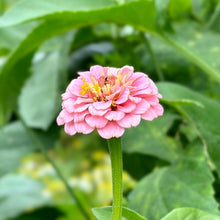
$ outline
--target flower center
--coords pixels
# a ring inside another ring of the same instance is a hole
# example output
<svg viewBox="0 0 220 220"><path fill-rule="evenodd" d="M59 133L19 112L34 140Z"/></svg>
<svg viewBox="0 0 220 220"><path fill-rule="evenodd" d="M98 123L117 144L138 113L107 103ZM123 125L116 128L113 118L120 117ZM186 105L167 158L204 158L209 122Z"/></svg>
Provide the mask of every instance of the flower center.
<svg viewBox="0 0 220 220"><path fill-rule="evenodd" d="M82 78L83 84L81 87L82 90L79 91L79 95L81 95L85 97L84 95L86 94L86 97L91 98L96 102L100 101L104 101L106 102L110 100L112 100L112 104L111 106L112 110L116 110L117 106L114 102L118 99L126 87L128 88L132 86L133 80L129 80L130 72L125 72L123 73L119 70L116 75L114 75L110 73L104 74L104 72L102 72L100 77L98 79L93 75L90 76L91 80L89 82L84 78Z"/></svg>

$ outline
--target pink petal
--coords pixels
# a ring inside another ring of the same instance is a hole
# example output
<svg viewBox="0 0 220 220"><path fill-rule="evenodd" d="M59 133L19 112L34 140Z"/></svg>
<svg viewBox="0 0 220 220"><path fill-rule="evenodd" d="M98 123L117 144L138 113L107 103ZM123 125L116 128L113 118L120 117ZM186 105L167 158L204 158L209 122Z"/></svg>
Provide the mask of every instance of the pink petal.
<svg viewBox="0 0 220 220"><path fill-rule="evenodd" d="M90 72L89 71L85 71L83 72L78 72L78 73L81 77L86 78L89 76L90 76Z"/></svg>
<svg viewBox="0 0 220 220"><path fill-rule="evenodd" d="M98 110L92 105L90 105L88 109L91 114L91 115L98 116L102 116L107 113L107 112L111 110L110 108L109 108L105 110Z"/></svg>
<svg viewBox="0 0 220 220"><path fill-rule="evenodd" d="M129 97L129 101L130 100L135 103L138 103L143 99L139 97L134 97L130 95Z"/></svg>
<svg viewBox="0 0 220 220"><path fill-rule="evenodd" d="M94 128L103 128L105 125L106 127L106 125L108 121L106 118L99 116L87 115L85 119L88 125Z"/></svg>
<svg viewBox="0 0 220 220"><path fill-rule="evenodd" d="M75 123L75 128L77 132L85 134L91 133L91 132L95 129L91 127L85 122L79 122Z"/></svg>
<svg viewBox="0 0 220 220"><path fill-rule="evenodd" d="M114 121L121 120L125 115L125 113L120 111L110 111L105 114L105 118L111 121L112 120L116 120Z"/></svg>
<svg viewBox="0 0 220 220"><path fill-rule="evenodd" d="M113 100L115 96L119 94L121 90L121 87L118 87L113 94L112 94L108 96L105 97L109 100Z"/></svg>
<svg viewBox="0 0 220 220"><path fill-rule="evenodd" d="M99 128L97 129L100 136L106 139L109 139L113 137L117 137L117 138L123 135L124 131L125 131L125 129L121 127L115 122L108 122L106 126L102 128Z"/></svg>
<svg viewBox="0 0 220 220"><path fill-rule="evenodd" d="M87 104L81 103L83 104L75 105L74 104L75 110L73 111L78 112L82 112L86 110L87 108L88 110L88 107L92 104Z"/></svg>
<svg viewBox="0 0 220 220"><path fill-rule="evenodd" d="M66 133L70 135L74 135L76 132L75 125L74 127L74 122L69 122L70 123L66 123L64 126L64 129Z"/></svg>
<svg viewBox="0 0 220 220"><path fill-rule="evenodd" d="M152 121L153 119L158 117L159 116L163 115L164 110L162 106L160 104L156 104L158 105L152 106L143 114L141 116L143 119Z"/></svg>
<svg viewBox="0 0 220 220"><path fill-rule="evenodd" d="M155 95L150 95L145 97L144 96L144 100L145 100L151 105L157 105L159 102L158 97Z"/></svg>
<svg viewBox="0 0 220 220"><path fill-rule="evenodd" d="M132 66L125 65L127 66L123 66L121 69L121 73L122 75L125 74L129 73L133 73L134 69Z"/></svg>
<svg viewBox="0 0 220 220"><path fill-rule="evenodd" d="M112 75L116 76L118 72L120 69L119 68L109 67L108 70L109 74L113 74Z"/></svg>
<svg viewBox="0 0 220 220"><path fill-rule="evenodd" d="M135 96L145 95L149 95L153 94L153 92L151 88L147 88L140 90L132 91L132 95Z"/></svg>
<svg viewBox="0 0 220 220"><path fill-rule="evenodd" d="M135 105L132 101L128 100L128 101L122 104L117 106L117 110L120 111L127 113L129 113L133 111L136 107L136 103Z"/></svg>
<svg viewBox="0 0 220 220"><path fill-rule="evenodd" d="M162 106L160 104L156 104L158 105L152 106L152 107L155 113L159 116L163 115L164 110Z"/></svg>
<svg viewBox="0 0 220 220"><path fill-rule="evenodd" d="M94 102L93 105L97 110L105 110L109 108L111 106L112 102L111 100L106 102L102 101L98 102Z"/></svg>
<svg viewBox="0 0 220 220"><path fill-rule="evenodd" d="M126 114L124 118L121 120L116 122L120 125L120 126L125 128L129 128L133 126L133 127L137 126L140 122L141 120L141 116L139 115L130 114Z"/></svg>
<svg viewBox="0 0 220 220"><path fill-rule="evenodd" d="M146 112L150 107L150 105L146 100L142 99L143 100L136 105L136 109L131 113L135 114L142 114Z"/></svg>
<svg viewBox="0 0 220 220"><path fill-rule="evenodd" d="M115 104L120 104L126 102L128 99L130 92L128 88L125 88L124 90L117 101L115 101Z"/></svg>
<svg viewBox="0 0 220 220"><path fill-rule="evenodd" d="M74 122L79 122L84 121L85 117L85 116L89 114L89 113L86 109L86 111L78 113L75 113L74 116Z"/></svg>
<svg viewBox="0 0 220 220"><path fill-rule="evenodd" d="M91 67L90 70L91 74L95 76L96 80L97 78L98 80L101 75L101 72L105 73L104 72L103 67L98 65L95 65Z"/></svg>
<svg viewBox="0 0 220 220"><path fill-rule="evenodd" d="M74 95L70 92L68 88L67 88L65 92L66 93L64 93L61 95L63 100L65 100L69 98L71 98L75 100L76 99L75 95Z"/></svg>
<svg viewBox="0 0 220 220"><path fill-rule="evenodd" d="M141 73L138 73L141 75L142 74L142 76L138 78L134 81L132 85L138 89L139 90L145 89L149 87L149 80L146 76L145 74Z"/></svg>
<svg viewBox="0 0 220 220"><path fill-rule="evenodd" d="M72 94L78 96L80 95L80 91L82 90L81 86L85 83L80 79L79 78L77 79L72 80L70 84L67 86L69 87L67 87Z"/></svg>
<svg viewBox="0 0 220 220"><path fill-rule="evenodd" d="M63 117L61 115L61 111L56 120L56 121L58 125L59 126L63 125L65 123Z"/></svg>
<svg viewBox="0 0 220 220"><path fill-rule="evenodd" d="M77 98L74 104L79 104L86 103L90 103L94 102L92 98L87 98L77 97Z"/></svg>
<svg viewBox="0 0 220 220"><path fill-rule="evenodd" d="M62 107L68 111L70 113L74 112L75 111L75 107L74 106L75 100L74 100L71 98L64 100L62 104Z"/></svg>

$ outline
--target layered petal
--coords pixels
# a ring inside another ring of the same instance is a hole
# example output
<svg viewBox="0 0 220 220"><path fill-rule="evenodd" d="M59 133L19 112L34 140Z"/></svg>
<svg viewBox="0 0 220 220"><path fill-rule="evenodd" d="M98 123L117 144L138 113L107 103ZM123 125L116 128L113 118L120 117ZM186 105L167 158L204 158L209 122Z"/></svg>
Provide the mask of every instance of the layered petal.
<svg viewBox="0 0 220 220"><path fill-rule="evenodd" d="M75 124L74 122L75 129L77 132L85 134L91 133L91 132L95 129L90 126L85 122L76 122Z"/></svg>
<svg viewBox="0 0 220 220"><path fill-rule="evenodd" d="M125 115L125 113L120 111L110 111L106 113L104 117L110 121L114 120L115 121L121 120Z"/></svg>
<svg viewBox="0 0 220 220"><path fill-rule="evenodd" d="M144 99L142 99L141 102L137 103L136 106L135 110L131 113L135 114L142 114L146 112L150 107L150 104Z"/></svg>
<svg viewBox="0 0 220 220"><path fill-rule="evenodd" d="M100 136L106 139L109 139L114 137L118 138L122 136L125 130L125 129L121 127L115 122L108 122L106 126L102 128L98 128L97 130Z"/></svg>
<svg viewBox="0 0 220 220"><path fill-rule="evenodd" d="M85 120L90 127L97 128L103 128L105 125L106 127L106 125L108 121L106 118L99 116L87 115L85 119Z"/></svg>
<svg viewBox="0 0 220 220"><path fill-rule="evenodd" d="M141 118L150 121L163 114L163 108L159 103L159 98L163 97L158 93L158 89L154 83L146 74L139 72L134 72L133 67L129 66L125 66L120 69L112 67L104 67L97 65L91 67L89 71L79 73L79 77L71 81L62 97L62 109L57 118L57 125L64 125L64 129L67 134L73 135L77 132L87 134L97 129L99 134L104 138L108 139L114 137L118 137L122 136L126 128L137 126L140 122Z"/></svg>
<svg viewBox="0 0 220 220"><path fill-rule="evenodd" d="M118 121L117 122L119 126L126 128L135 127L140 123L141 117L140 115L128 114L126 114L124 118Z"/></svg>
<svg viewBox="0 0 220 220"><path fill-rule="evenodd" d="M74 122L70 122L68 123L67 123L64 125L64 129L67 134L72 135L73 135L77 132L74 125Z"/></svg>

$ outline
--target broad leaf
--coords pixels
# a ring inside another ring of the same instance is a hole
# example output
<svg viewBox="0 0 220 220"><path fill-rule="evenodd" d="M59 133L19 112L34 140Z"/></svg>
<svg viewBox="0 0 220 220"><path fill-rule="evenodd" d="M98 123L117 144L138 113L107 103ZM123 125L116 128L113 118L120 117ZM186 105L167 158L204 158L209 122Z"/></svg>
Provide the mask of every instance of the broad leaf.
<svg viewBox="0 0 220 220"><path fill-rule="evenodd" d="M17 121L7 125L0 129L0 162L1 160L0 167L0 177L5 174L14 170L18 167L22 158L27 155L35 151L39 150L37 144L34 143L33 139L31 139L30 135L24 127L19 121ZM58 135L59 130L57 126L51 126L49 130L46 132L37 131L33 131L37 139L42 143L44 147L49 148L53 147Z"/></svg>
<svg viewBox="0 0 220 220"><path fill-rule="evenodd" d="M129 198L128 207L133 209L144 216L150 219L159 219L175 208L182 207L191 207L200 209L214 214L219 214L218 205L213 196L214 192L212 188L213 178L204 153L203 149L201 145L191 145L185 155L174 164L169 167L157 169L152 173L143 178L135 187L128 197Z"/></svg>
<svg viewBox="0 0 220 220"><path fill-rule="evenodd" d="M32 142L25 129L20 122L15 122L6 126L0 130L0 162L1 160L0 167L0 176L4 175L4 174L13 170L18 167L20 161L22 157L33 151L37 149L37 145L36 147Z"/></svg>
<svg viewBox="0 0 220 220"><path fill-rule="evenodd" d="M92 209L93 214L95 215L98 220L112 220L112 208L110 205L109 207L95 208ZM136 212L128 208L124 207L122 207L122 220L148 220Z"/></svg>
<svg viewBox="0 0 220 220"><path fill-rule="evenodd" d="M64 81L65 79L63 72L66 72L67 66L67 59L70 45L73 34L71 32L59 37L63 40L61 47L62 49L49 53L44 54L42 58L38 61L33 64L33 72L32 76L28 79L22 90L21 94L19 98L19 111L22 117L25 121L27 125L31 127L38 128L47 129L51 123L54 119L58 111L59 106L60 88L60 81Z"/></svg>
<svg viewBox="0 0 220 220"><path fill-rule="evenodd" d="M175 209L172 211L167 215L163 218L160 220L219 220L220 218L220 216L214 215L197 209L191 208L177 208L179 209Z"/></svg>
<svg viewBox="0 0 220 220"><path fill-rule="evenodd" d="M220 128L220 118L219 114L220 110L220 106L218 102L214 100L208 98L185 87L176 84L168 83L158 83L157 85L162 95L163 93L163 98L170 104L175 106L180 113L193 125L202 141L204 145L207 149L211 159L215 166L220 176L220 150L219 146L220 142L219 132ZM186 105L171 103L174 102L183 100L185 99L195 101L201 104L200 106L194 104L190 105Z"/></svg>
<svg viewBox="0 0 220 220"><path fill-rule="evenodd" d="M219 37L217 33L210 31L201 29L201 28L194 24L186 23L181 24L179 23L174 24L175 29L175 33L169 33L167 32L161 33L161 36L164 41L172 46L184 55L207 73L211 78L220 82L219 62L218 61L220 58L220 54Z"/></svg>
<svg viewBox="0 0 220 220"><path fill-rule="evenodd" d="M43 186L43 185L35 180L31 179L27 177L15 175L6 175L0 179L0 219L12 218L28 210L42 206L48 204L52 201L49 200L47 196L42 194Z"/></svg>
<svg viewBox="0 0 220 220"><path fill-rule="evenodd" d="M139 0L141 1L133 1L123 4L118 5L110 1L96 1L94 5L91 0L84 0L79 2L67 0L59 0L55 2L37 1L24 0L24 1L19 2L6 13L0 20L1 26L14 25L21 22L29 21L35 19L46 19L25 38L16 50L12 53L3 67L0 76L0 84L4 86L0 86L0 102L1 106L0 113L0 118L4 118L9 110L15 108L15 101L19 91L23 83L28 76L28 68L30 64L26 63L23 66L23 58L26 62L27 60L26 56L37 49L37 47L43 43L47 39L53 36L60 34L77 27L88 25L88 16L90 24L94 24L104 22L113 22L132 25L138 28L146 30L151 29L154 23L154 17L155 11L153 1ZM19 82L14 80L18 73L18 68L21 72L19 74Z"/></svg>
<svg viewBox="0 0 220 220"><path fill-rule="evenodd" d="M14 50L26 37L29 32L35 28L38 23L39 22L30 22L30 23L18 25L13 27L10 27L0 28L0 55L9 53L9 52Z"/></svg>
<svg viewBox="0 0 220 220"><path fill-rule="evenodd" d="M180 150L177 143L174 138L168 137L166 134L168 130L174 121L178 116L171 114L165 114L164 116L157 119L153 121L146 121L142 120L141 124L137 127L126 130L125 134L123 135L122 140L123 151L127 153L139 153L152 155L163 159L171 162L179 156Z"/></svg>

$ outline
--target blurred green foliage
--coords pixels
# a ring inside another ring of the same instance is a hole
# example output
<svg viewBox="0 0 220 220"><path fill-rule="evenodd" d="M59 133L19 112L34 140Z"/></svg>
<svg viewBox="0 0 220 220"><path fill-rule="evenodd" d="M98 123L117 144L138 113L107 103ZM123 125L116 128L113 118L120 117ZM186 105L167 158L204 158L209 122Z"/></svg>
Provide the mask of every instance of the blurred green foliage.
<svg viewBox="0 0 220 220"><path fill-rule="evenodd" d="M87 211L94 207L110 206L112 197L111 188L110 163L105 140L101 139L95 131L89 135L77 135L70 137L63 132L63 128L58 128L55 122L56 117L60 109L61 95L71 80L77 76L77 72L88 70L90 66L95 64L119 67L126 65L133 65L136 71L146 72L156 82L160 92L164 96L161 100L165 110L164 116L150 122L144 121L136 128L128 129L122 139L124 163L124 198L123 219L174 220L196 220L203 219L212 220L219 219L220 187L220 106L219 102L220 60L219 28L220 0L109 0L105 1L95 0L37 0L1 0L0 5L0 167L0 220L80 220L85 218L76 202L72 200L59 176L40 151L39 146L43 147L55 163ZM90 219L108 220L111 216L111 207L93 208L93 214L89 211Z"/></svg>

